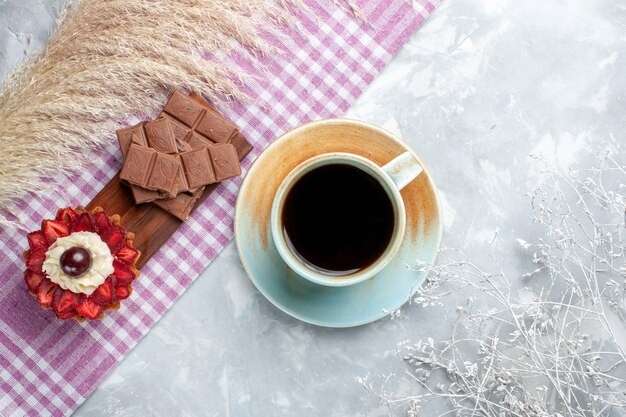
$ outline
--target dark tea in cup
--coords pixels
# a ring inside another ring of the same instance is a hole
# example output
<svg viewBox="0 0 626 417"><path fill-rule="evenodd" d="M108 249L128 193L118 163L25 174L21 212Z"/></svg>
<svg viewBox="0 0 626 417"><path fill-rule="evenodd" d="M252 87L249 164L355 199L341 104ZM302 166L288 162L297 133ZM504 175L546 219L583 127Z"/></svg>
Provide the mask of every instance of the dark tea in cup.
<svg viewBox="0 0 626 417"><path fill-rule="evenodd" d="M390 197L384 187L376 178L359 168L348 164L336 163L318 167L306 173L294 183L286 195L281 214L284 238L291 251L298 256L303 263L314 269L327 275L338 276L353 274L366 268L378 260L385 251L391 240L395 225L394 209Z"/></svg>
<svg viewBox="0 0 626 417"><path fill-rule="evenodd" d="M269 225L271 229L273 243L280 256L291 270L301 277L317 284L335 287L355 285L373 277L389 264L400 248L406 227L406 211L400 190L423 172L421 166L411 151L406 151L382 166L364 157L344 152L336 152L318 155L304 161L292 169L284 179L274 195Z"/></svg>

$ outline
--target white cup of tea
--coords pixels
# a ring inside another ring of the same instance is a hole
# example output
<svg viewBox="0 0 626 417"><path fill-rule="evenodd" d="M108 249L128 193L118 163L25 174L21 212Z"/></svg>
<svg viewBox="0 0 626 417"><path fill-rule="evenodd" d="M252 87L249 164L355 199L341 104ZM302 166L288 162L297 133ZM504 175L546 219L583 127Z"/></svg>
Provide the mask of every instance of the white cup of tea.
<svg viewBox="0 0 626 417"><path fill-rule="evenodd" d="M321 285L338 287L357 284L373 277L389 263L400 248L406 227L406 213L400 190L416 178L424 169L412 152L406 151L382 167L368 159L354 154L338 152L318 155L299 164L287 175L277 190L273 201L270 220L271 233L278 252L286 264L301 277Z"/></svg>

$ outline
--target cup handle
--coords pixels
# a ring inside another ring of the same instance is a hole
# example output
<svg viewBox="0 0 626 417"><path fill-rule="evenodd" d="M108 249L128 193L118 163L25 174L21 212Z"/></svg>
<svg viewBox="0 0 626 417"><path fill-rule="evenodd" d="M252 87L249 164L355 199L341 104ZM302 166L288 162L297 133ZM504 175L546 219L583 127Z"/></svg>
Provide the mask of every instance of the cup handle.
<svg viewBox="0 0 626 417"><path fill-rule="evenodd" d="M382 170L386 172L390 176L396 187L400 190L410 183L414 179L424 170L412 152L406 151L382 167Z"/></svg>

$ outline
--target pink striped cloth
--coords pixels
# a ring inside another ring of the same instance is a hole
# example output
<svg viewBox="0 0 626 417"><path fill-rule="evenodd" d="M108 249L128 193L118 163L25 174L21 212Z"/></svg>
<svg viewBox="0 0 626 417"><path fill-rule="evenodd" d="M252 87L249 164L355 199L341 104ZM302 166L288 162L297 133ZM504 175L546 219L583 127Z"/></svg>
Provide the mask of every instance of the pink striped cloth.
<svg viewBox="0 0 626 417"><path fill-rule="evenodd" d="M0 307L0 414L4 416L41 415L70 415L143 337L233 237L233 209L241 180L224 182L145 266L130 298L124 301L120 310L108 313L102 321L81 323L57 320L51 311L43 311L28 293L22 274L24 266L22 254L27 247L26 233L10 230L0 230ZM425 20L436 7L438 0L366 0L356 1L364 16L359 20L351 11L337 5L331 0L309 0L312 12L296 14L297 24L270 41L287 53L264 58L266 69L261 71L243 56L232 56L233 63L248 73L260 76L249 87L256 104L245 103L222 109L227 116L236 122L256 148L244 161L244 169L279 134L304 122L342 115L409 37ZM120 153L112 133L110 144L94 156L94 163L79 176L59 179L58 185L44 198L22 200L19 204L21 214L30 229L35 229L43 218L53 217L58 206L86 205L120 168Z"/></svg>

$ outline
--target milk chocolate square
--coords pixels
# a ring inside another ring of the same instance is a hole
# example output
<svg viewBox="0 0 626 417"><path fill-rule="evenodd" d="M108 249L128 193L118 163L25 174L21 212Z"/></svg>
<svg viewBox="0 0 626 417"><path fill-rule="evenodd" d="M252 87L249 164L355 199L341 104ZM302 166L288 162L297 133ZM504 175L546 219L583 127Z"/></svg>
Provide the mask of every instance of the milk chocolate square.
<svg viewBox="0 0 626 417"><path fill-rule="evenodd" d="M215 173L216 181L220 182L224 180L241 174L241 168L236 148L230 144L216 144L208 149Z"/></svg>
<svg viewBox="0 0 626 417"><path fill-rule="evenodd" d="M203 111L203 106L190 98L180 91L176 89L165 105L163 111L173 116L188 126L192 127Z"/></svg>
<svg viewBox="0 0 626 417"><path fill-rule="evenodd" d="M143 146L147 146L147 142L143 128L143 123L139 123L135 125L127 128L121 129L116 131L116 133L122 154L124 159L125 159L131 144L132 143L136 143Z"/></svg>
<svg viewBox="0 0 626 417"><path fill-rule="evenodd" d="M184 153L180 155L189 187L194 188L205 185L210 184L215 182L215 177L206 148L202 148L194 151Z"/></svg>
<svg viewBox="0 0 626 417"><path fill-rule="evenodd" d="M120 179L139 186L145 186L151 171L153 163L157 154L156 150L146 147L140 146L136 144L131 144L128 151L124 164L120 173Z"/></svg>
<svg viewBox="0 0 626 417"><path fill-rule="evenodd" d="M180 170L180 163L177 157L175 156L157 152L149 179L145 188L167 192L173 198L176 194L176 182L179 170Z"/></svg>
<svg viewBox="0 0 626 417"><path fill-rule="evenodd" d="M219 143L227 143L237 128L235 125L221 115L213 111L207 109L206 113L202 117L196 128L196 130L213 141Z"/></svg>
<svg viewBox="0 0 626 417"><path fill-rule="evenodd" d="M168 119L164 118L160 118L153 121L147 122L144 125L149 146L159 152L170 154L176 153L178 149L176 143L174 132Z"/></svg>

